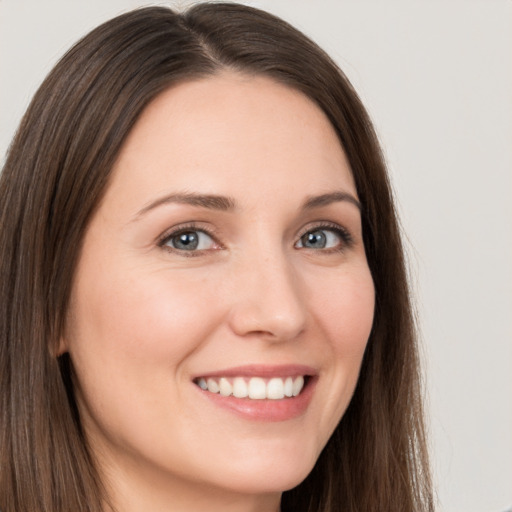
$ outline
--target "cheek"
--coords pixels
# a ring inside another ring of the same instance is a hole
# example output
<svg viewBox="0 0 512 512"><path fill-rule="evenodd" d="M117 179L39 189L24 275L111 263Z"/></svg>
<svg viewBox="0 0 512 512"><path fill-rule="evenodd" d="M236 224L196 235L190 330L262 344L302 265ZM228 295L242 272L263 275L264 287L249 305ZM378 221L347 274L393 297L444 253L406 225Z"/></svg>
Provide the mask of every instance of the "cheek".
<svg viewBox="0 0 512 512"><path fill-rule="evenodd" d="M120 351L124 354L135 353L142 357L159 359L164 353L168 358L173 352L178 358L195 348L195 344L210 327L209 322L210 318L201 313L200 304L211 303L210 285L203 280L180 279L179 275L161 271L152 273L133 270L123 274L138 276L134 278L127 278L113 271L107 273L103 272L104 279L83 280L77 283L77 298L74 302L75 320L79 337L86 333L87 343L101 345L102 350Z"/></svg>
<svg viewBox="0 0 512 512"><path fill-rule="evenodd" d="M206 277L192 278L184 273L116 265L106 265L105 259L101 265L90 265L83 262L75 284L70 314L68 347L77 377L78 399L85 414L83 418L92 433L98 424L103 433L123 433L122 438L144 439L149 425L171 425L169 403L178 401L181 391L179 383L189 356L200 347L215 328L218 316L212 308L202 308L203 304L212 304L213 288ZM136 419L132 417L134 408L138 411Z"/></svg>
<svg viewBox="0 0 512 512"><path fill-rule="evenodd" d="M375 297L373 282L368 267L363 267L354 271L346 271L336 279L331 279L321 291L316 293L315 304L314 308L317 313L318 323L322 326L336 356L344 359L348 357L361 358L367 343L372 326L374 313Z"/></svg>
<svg viewBox="0 0 512 512"><path fill-rule="evenodd" d="M324 377L325 394L328 405L318 412L318 417L323 419L320 423L325 426L324 439L329 437L342 417L351 399L357 383L363 358L373 323L375 296L372 278L367 267L356 271L346 272L331 280L324 288L323 293L316 294L314 308L318 325L322 330L323 338L328 344L328 352L330 356L330 363Z"/></svg>

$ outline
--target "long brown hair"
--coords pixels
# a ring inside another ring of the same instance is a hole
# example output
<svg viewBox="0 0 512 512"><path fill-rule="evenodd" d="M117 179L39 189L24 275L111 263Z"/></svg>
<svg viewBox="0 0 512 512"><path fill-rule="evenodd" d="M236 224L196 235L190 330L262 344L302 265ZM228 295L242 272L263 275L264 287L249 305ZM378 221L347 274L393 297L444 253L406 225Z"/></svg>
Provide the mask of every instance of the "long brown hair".
<svg viewBox="0 0 512 512"><path fill-rule="evenodd" d="M306 481L283 495L282 511L305 512L425 512L433 509L423 417L417 347L400 236L384 162L370 119L347 78L321 49L286 22L256 9L235 4L200 4L181 14L164 7L143 8L120 16L96 28L65 55L42 84L23 119L9 151L0 182L0 506L4 512L99 512L108 500L86 442L73 394L69 356L55 356L64 324L77 259L88 223L107 186L112 166L128 133L148 103L172 84L214 74L227 68L254 75L264 75L302 92L321 107L332 123L350 163L362 207L364 242L376 292L376 308L373 327L355 394L344 416Z"/></svg>

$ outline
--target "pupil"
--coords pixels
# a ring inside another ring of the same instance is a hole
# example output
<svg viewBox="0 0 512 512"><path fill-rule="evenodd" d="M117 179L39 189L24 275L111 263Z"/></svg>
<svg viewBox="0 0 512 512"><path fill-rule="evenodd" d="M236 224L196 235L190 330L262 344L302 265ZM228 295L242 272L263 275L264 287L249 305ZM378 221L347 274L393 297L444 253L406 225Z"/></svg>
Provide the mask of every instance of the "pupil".
<svg viewBox="0 0 512 512"><path fill-rule="evenodd" d="M175 243L175 247L179 249L193 249L197 248L198 244L198 237L196 233L192 232L186 232L188 233L183 233L178 236Z"/></svg>
<svg viewBox="0 0 512 512"><path fill-rule="evenodd" d="M310 247L317 248L321 248L325 247L326 243L326 238L325 234L321 231L315 231L317 232L307 233L306 238L304 245Z"/></svg>

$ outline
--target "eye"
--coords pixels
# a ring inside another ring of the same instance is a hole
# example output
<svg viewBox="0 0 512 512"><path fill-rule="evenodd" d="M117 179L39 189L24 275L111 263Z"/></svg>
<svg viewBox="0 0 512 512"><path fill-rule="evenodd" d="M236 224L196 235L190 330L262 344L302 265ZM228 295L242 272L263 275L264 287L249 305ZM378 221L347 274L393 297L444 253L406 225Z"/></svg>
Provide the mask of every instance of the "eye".
<svg viewBox="0 0 512 512"><path fill-rule="evenodd" d="M300 248L323 250L341 250L351 243L351 238L348 232L340 227L321 226L314 229L309 230L301 236L295 247Z"/></svg>
<svg viewBox="0 0 512 512"><path fill-rule="evenodd" d="M211 236L204 231L196 229L186 229L173 233L168 236L161 242L161 246L180 251L194 252L195 251L202 251L212 249L214 249L218 246Z"/></svg>

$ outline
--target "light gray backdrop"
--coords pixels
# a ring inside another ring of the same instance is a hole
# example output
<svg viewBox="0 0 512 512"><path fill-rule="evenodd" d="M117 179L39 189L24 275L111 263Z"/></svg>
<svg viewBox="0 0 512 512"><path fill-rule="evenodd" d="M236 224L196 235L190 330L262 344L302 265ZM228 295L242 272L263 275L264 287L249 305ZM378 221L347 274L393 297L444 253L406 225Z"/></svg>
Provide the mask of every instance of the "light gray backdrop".
<svg viewBox="0 0 512 512"><path fill-rule="evenodd" d="M375 120L386 152L407 237L413 283L421 323L428 380L433 456L441 511L499 512L512 504L512 48L512 2L508 0L389 0L381 2L337 0L265 0L246 2L275 12L305 31L333 55L357 88ZM102 21L145 2L130 0L90 0L83 2L64 0L0 0L0 152L2 159L21 116L38 84L63 52L82 35Z"/></svg>

